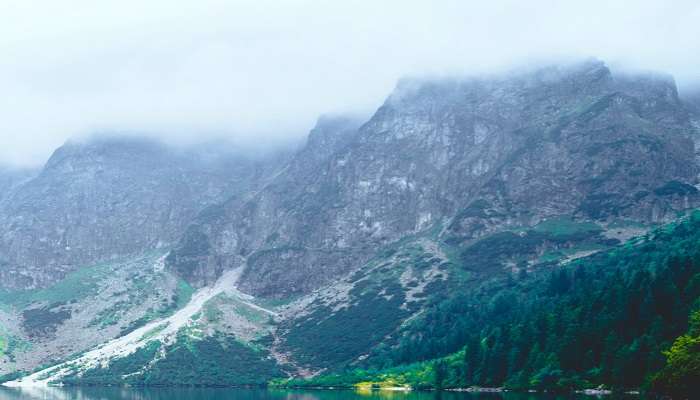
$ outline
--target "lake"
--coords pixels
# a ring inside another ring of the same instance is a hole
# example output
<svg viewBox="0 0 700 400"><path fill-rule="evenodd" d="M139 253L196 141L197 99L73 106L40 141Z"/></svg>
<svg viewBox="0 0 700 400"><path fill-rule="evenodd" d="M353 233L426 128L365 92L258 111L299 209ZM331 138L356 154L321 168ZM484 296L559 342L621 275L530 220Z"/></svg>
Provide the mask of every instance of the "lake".
<svg viewBox="0 0 700 400"><path fill-rule="evenodd" d="M439 392L358 392L350 390L295 390L208 388L112 388L106 387L68 388L50 387L10 388L0 387L0 400L30 399L45 400L157 400L566 400L570 399L581 400L596 400L596 397L580 395L546 395L542 394L488 393L477 394L471 393ZM639 399L639 397L631 397L603 396L605 400Z"/></svg>

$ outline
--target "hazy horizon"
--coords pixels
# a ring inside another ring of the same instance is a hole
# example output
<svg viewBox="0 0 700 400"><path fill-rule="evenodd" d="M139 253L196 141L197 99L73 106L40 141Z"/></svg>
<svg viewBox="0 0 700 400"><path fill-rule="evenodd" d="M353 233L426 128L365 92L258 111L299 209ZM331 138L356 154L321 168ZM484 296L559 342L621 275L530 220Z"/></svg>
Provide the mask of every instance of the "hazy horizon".
<svg viewBox="0 0 700 400"><path fill-rule="evenodd" d="M453 1L390 1L379 4L366 1L335 3L308 0L268 1L135 2L96 3L80 0L68 9L52 2L7 2L0 6L0 48L6 59L0 66L0 83L5 91L0 114L4 122L0 163L18 166L40 166L66 139L101 132L137 132L169 142L186 143L217 139L254 144L293 141L304 137L320 115L346 113L368 115L379 106L401 77L467 75L596 57L615 69L648 70L673 74L681 91L694 90L700 80L698 47L700 6L690 1L659 2L639 1L633 9L619 2L594 1L574 6L551 1L528 2L504 1L485 4Z"/></svg>

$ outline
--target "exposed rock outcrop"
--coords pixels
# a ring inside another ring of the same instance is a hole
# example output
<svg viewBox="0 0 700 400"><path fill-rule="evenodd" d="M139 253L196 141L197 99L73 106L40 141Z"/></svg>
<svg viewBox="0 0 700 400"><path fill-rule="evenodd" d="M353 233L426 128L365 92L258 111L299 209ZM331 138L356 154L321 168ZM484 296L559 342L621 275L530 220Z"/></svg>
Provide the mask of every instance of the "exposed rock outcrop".
<svg viewBox="0 0 700 400"><path fill-rule="evenodd" d="M42 170L34 177L8 189L0 206L0 223L3 227L0 237L0 279L5 287L30 287L43 286L56 281L78 266L162 248L177 240L191 219L207 205L217 203L235 194L250 191L269 171L266 162L220 146L201 146L185 150L173 148L152 140L111 137L94 139L83 142L70 142L55 151Z"/></svg>
<svg viewBox="0 0 700 400"><path fill-rule="evenodd" d="M602 62L592 61L565 67L552 67L504 76L438 80L403 80L370 120L356 130L335 125L328 129L321 120L306 145L284 171L246 201L232 201L200 216L168 258L168 265L195 284L211 283L222 271L248 262L240 287L257 295L281 297L307 292L364 263L380 245L433 228L457 242L466 242L509 226L533 225L546 218L561 215L604 221L623 217L648 222L664 220L679 210L698 204L696 185L698 171L691 138L697 131L688 110L680 100L673 80L667 76L613 74ZM332 132L343 141L318 141L320 132Z"/></svg>

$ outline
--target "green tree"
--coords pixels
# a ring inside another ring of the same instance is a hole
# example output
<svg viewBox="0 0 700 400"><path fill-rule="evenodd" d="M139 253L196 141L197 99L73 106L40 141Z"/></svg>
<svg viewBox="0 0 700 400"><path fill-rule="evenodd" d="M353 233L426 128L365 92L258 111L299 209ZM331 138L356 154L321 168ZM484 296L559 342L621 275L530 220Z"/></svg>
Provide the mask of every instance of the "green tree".
<svg viewBox="0 0 700 400"><path fill-rule="evenodd" d="M435 385L436 388L440 389L444 387L446 377L448 372L446 363L442 360L439 360L434 363L433 367L434 371Z"/></svg>
<svg viewBox="0 0 700 400"><path fill-rule="evenodd" d="M671 349L664 353L667 358L667 363L663 370L654 378L653 389L658 392L669 394L675 396L689 396L692 394L700 393L700 337L693 337L689 335L683 335L674 341Z"/></svg>

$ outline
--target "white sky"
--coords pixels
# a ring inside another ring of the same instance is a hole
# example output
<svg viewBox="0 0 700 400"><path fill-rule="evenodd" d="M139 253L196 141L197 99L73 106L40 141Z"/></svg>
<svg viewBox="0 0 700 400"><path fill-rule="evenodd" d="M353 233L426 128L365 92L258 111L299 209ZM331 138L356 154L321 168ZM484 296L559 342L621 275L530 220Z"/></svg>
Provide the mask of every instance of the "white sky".
<svg viewBox="0 0 700 400"><path fill-rule="evenodd" d="M114 0L0 0L0 162L27 165L43 163L51 151L70 137L101 131L133 131L179 141L222 136L253 143L265 143L306 134L320 113L367 112L379 106L401 76L474 73L536 62L594 56L614 65L673 73L682 89L700 80L700 1L593 0L583 1L506 1L376 0L370 1L244 0Z"/></svg>

